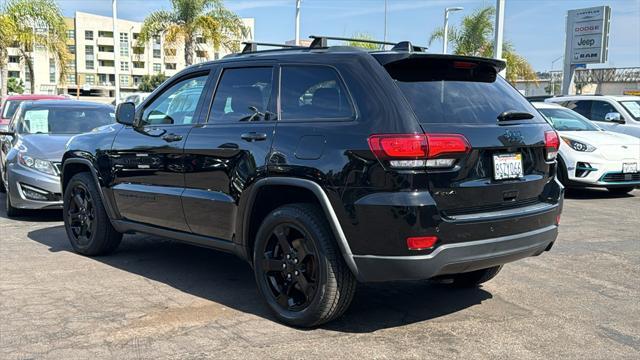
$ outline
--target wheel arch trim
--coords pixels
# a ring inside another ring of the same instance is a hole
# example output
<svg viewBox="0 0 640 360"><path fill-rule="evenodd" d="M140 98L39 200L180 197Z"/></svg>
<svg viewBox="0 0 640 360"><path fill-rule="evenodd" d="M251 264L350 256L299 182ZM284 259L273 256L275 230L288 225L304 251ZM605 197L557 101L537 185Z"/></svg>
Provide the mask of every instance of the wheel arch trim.
<svg viewBox="0 0 640 360"><path fill-rule="evenodd" d="M116 216L112 205L107 197L104 193L102 188L102 184L99 178L98 173L94 165L90 160L82 158L68 158L64 160L60 177L61 187L63 198L64 200L65 185L65 175L66 169L69 164L81 164L89 170L93 177L97 187L97 189L108 216L111 222L116 219Z"/></svg>
<svg viewBox="0 0 640 360"><path fill-rule="evenodd" d="M249 231L250 213L260 189L265 186L271 186L276 185L302 188L311 191L318 201L322 209L326 216L337 243L345 262L356 278L359 278L359 272L345 234L339 222L338 217L332 206L328 197L320 185L313 181L299 178L279 177L270 177L256 181L248 197L247 205L243 212L242 241L243 245L247 244Z"/></svg>

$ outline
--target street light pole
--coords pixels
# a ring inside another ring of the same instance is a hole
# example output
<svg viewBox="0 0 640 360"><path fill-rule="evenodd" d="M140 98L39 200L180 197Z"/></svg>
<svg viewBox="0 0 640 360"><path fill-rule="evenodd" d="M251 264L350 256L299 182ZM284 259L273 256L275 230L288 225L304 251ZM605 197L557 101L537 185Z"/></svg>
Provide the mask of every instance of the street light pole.
<svg viewBox="0 0 640 360"><path fill-rule="evenodd" d="M448 34L448 22L449 12L460 11L465 9L462 7L452 7L450 8L445 8L444 15L443 37L443 54L447 54Z"/></svg>
<svg viewBox="0 0 640 360"><path fill-rule="evenodd" d="M120 100L119 77L119 38L117 34L117 0L112 0L112 6L113 28L114 52L114 81L115 91L114 93L116 106Z"/></svg>
<svg viewBox="0 0 640 360"><path fill-rule="evenodd" d="M296 4L295 23L295 45L300 45L300 14L301 0L296 0Z"/></svg>
<svg viewBox="0 0 640 360"><path fill-rule="evenodd" d="M554 96L555 94L555 86L553 74L552 75L554 65L556 62L564 58L564 56L560 56L552 61L551 64L551 68L549 72L551 87L551 95Z"/></svg>

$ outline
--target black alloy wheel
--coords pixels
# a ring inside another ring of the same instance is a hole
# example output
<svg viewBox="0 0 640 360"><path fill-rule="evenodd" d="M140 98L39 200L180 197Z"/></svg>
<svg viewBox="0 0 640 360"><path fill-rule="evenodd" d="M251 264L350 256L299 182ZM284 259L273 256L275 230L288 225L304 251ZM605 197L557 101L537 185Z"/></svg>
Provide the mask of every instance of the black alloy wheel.
<svg viewBox="0 0 640 360"><path fill-rule="evenodd" d="M298 311L307 307L315 297L318 287L318 280L319 268L317 258L317 251L312 243L305 236L303 231L294 225L285 223L279 225L274 228L267 242L260 265L264 276L272 295L280 306L289 311Z"/></svg>
<svg viewBox="0 0 640 360"><path fill-rule="evenodd" d="M71 199L66 214L73 239L79 246L88 246L92 238L96 231L96 211L94 203L90 193L86 186L81 183L76 183L71 190Z"/></svg>

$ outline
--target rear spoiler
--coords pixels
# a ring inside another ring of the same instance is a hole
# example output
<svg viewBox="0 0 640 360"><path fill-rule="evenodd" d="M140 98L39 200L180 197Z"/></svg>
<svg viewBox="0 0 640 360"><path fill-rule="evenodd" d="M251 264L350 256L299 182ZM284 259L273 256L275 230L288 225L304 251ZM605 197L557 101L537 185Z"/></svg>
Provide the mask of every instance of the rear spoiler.
<svg viewBox="0 0 640 360"><path fill-rule="evenodd" d="M404 61L417 61L422 59L429 60L459 62L469 62L492 67L498 73L506 68L506 62L502 60L489 58L468 56L437 54L414 53L392 52L380 52L371 54L383 67L395 63L400 63Z"/></svg>

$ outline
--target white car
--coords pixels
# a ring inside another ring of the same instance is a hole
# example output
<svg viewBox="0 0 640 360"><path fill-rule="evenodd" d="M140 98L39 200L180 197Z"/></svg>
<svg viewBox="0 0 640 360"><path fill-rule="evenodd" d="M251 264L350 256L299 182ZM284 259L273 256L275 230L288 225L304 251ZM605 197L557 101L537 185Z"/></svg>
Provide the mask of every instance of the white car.
<svg viewBox="0 0 640 360"><path fill-rule="evenodd" d="M588 119L597 122L598 126L606 130L635 136L640 138L640 97L636 96L621 95L617 96L603 95L576 95L574 96L565 96L549 98L544 101L548 103L555 103L561 105L582 115Z"/></svg>
<svg viewBox="0 0 640 360"><path fill-rule="evenodd" d="M635 187L640 185L640 138L604 130L579 114L562 106L548 103L534 102L533 104L558 132L561 139L558 160L558 178L566 187L604 187L613 193L624 194L632 191Z"/></svg>

